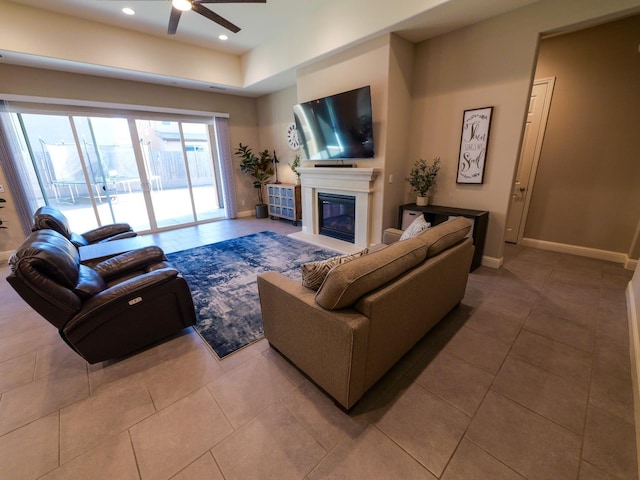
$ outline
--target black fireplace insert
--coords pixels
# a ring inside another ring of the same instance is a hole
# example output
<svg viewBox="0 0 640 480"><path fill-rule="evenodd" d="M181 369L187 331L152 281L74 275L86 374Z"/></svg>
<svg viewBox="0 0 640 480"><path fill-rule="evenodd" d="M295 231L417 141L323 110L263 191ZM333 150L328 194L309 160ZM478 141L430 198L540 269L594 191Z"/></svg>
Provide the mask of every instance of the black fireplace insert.
<svg viewBox="0 0 640 480"><path fill-rule="evenodd" d="M318 193L319 231L320 234L352 243L355 243L355 196L340 195L324 193Z"/></svg>

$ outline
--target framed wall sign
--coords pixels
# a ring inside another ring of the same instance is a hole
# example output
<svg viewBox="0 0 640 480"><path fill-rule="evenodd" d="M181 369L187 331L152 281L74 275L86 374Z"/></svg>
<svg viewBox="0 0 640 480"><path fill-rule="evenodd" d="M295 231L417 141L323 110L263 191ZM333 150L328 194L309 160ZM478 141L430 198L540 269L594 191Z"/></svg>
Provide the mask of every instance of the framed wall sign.
<svg viewBox="0 0 640 480"><path fill-rule="evenodd" d="M461 138L457 179L457 183L466 184L482 184L483 182L487 151L493 107L482 108L464 111Z"/></svg>

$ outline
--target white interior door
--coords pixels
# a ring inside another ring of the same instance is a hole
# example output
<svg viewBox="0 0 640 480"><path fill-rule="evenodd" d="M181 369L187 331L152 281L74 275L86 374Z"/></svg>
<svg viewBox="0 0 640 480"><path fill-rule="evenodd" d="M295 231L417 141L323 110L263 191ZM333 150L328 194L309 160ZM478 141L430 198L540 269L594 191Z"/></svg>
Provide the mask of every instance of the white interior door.
<svg viewBox="0 0 640 480"><path fill-rule="evenodd" d="M530 194L532 190L538 163L551 100L554 83L553 77L534 81L527 117L521 153L517 172L514 184L506 226L505 241L517 244L523 235L530 199Z"/></svg>

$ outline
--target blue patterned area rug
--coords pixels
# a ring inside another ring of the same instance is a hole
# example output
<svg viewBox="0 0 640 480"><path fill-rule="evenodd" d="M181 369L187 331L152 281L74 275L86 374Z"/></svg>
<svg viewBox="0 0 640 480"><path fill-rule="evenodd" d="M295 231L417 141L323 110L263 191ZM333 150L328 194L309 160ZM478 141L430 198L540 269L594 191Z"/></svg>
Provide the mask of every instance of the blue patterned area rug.
<svg viewBox="0 0 640 480"><path fill-rule="evenodd" d="M257 274L274 270L295 279L301 279L300 264L320 260L335 256L339 253L271 232L266 231L234 239L168 254L167 258L182 274L189 284L193 297L197 319L196 329L220 358L224 357L262 338L263 331L257 285Z"/></svg>

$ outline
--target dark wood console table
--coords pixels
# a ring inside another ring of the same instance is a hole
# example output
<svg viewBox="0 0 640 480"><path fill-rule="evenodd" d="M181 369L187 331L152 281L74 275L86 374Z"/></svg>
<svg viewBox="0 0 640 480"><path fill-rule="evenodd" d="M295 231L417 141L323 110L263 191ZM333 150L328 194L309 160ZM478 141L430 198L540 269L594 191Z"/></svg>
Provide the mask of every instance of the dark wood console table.
<svg viewBox="0 0 640 480"><path fill-rule="evenodd" d="M483 211L435 205L418 206L414 203L399 206L398 228L405 230L416 216L422 213L426 221L434 225L447 221L449 217L460 216L467 218L473 222L471 233L475 250L471 265L471 272L480 266L482 261L489 215L489 211Z"/></svg>

